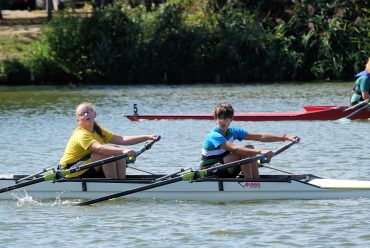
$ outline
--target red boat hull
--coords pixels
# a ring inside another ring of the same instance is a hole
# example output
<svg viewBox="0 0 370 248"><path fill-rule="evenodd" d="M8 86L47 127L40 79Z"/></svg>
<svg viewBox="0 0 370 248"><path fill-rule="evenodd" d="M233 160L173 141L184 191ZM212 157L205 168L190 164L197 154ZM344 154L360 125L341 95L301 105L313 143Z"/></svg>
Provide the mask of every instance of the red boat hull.
<svg viewBox="0 0 370 248"><path fill-rule="evenodd" d="M289 121L312 120L337 120L345 117L356 111L355 109L346 111L347 107L345 106L304 106L305 111L299 112L268 112L246 113L239 113L234 115L234 121ZM210 114L160 114L156 115L124 115L132 121L151 120L184 120L188 119L197 120L213 120L213 116ZM351 118L352 120L363 119L370 119L370 111L366 109L356 114Z"/></svg>

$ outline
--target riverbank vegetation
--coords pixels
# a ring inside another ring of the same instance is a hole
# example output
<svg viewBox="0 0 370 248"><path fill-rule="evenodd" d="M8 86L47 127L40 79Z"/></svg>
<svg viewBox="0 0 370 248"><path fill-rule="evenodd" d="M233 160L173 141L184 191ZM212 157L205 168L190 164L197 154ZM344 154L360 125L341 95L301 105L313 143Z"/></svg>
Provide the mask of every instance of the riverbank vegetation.
<svg viewBox="0 0 370 248"><path fill-rule="evenodd" d="M150 9L144 0L118 2L104 9L83 13L66 9L54 14L53 18L44 28L38 40L32 44L27 56L11 59L6 59L0 62L0 72L6 76L3 82L10 84L23 83L130 83L178 83L201 82L229 82L333 80L352 79L354 74L363 69L370 52L370 10L364 1L306 1L282 0L278 1L266 0L259 1L241 0L168 0Z"/></svg>

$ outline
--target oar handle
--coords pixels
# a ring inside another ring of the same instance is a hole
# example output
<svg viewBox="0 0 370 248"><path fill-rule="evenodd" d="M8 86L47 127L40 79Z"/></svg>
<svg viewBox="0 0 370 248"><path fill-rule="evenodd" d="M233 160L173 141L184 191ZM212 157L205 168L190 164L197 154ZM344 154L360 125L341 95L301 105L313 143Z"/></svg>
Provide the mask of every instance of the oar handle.
<svg viewBox="0 0 370 248"><path fill-rule="evenodd" d="M347 119L351 119L352 117L368 107L370 104L370 103L366 103L365 105L353 112L345 117L343 118Z"/></svg>
<svg viewBox="0 0 370 248"><path fill-rule="evenodd" d="M135 152L136 154L136 157L130 157L129 157L126 159L127 163L134 163L136 160L136 158L137 157L141 154L145 151L150 149L153 145L154 143L158 142L161 138L161 136L157 136L156 139L153 140L149 142L146 142L144 146L139 150Z"/></svg>
<svg viewBox="0 0 370 248"><path fill-rule="evenodd" d="M161 138L161 136L157 136L156 139L146 143L140 150L136 151L136 155L138 156L145 151L150 149L154 144L154 143L158 142Z"/></svg>
<svg viewBox="0 0 370 248"><path fill-rule="evenodd" d="M287 149L293 145L300 142L300 138L298 137L296 137L296 139L285 145L281 147L275 151L274 150L273 154L272 158L273 157L279 154ZM268 163L272 160L265 158L264 158L260 160L260 164Z"/></svg>
<svg viewBox="0 0 370 248"><path fill-rule="evenodd" d="M299 137L295 137L297 138L293 141L292 141L289 143L281 147L275 151L273 152L273 156L275 156L279 154L292 146L292 145L296 144L300 142L300 138Z"/></svg>
<svg viewBox="0 0 370 248"><path fill-rule="evenodd" d="M363 101L358 103L357 104L352 106L345 109L344 112L346 112L353 109L356 109L363 106L368 104L369 103L369 99L367 99Z"/></svg>

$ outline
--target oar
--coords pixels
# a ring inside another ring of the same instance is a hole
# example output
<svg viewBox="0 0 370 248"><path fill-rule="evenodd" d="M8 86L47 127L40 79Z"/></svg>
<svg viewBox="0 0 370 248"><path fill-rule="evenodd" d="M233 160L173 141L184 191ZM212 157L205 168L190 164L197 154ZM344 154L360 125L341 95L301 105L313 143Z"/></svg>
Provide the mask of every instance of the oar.
<svg viewBox="0 0 370 248"><path fill-rule="evenodd" d="M367 105L368 102L369 104L369 99L367 99L365 100L360 102L355 105L352 106L345 109L344 112L348 112L349 110L356 109L365 105Z"/></svg>
<svg viewBox="0 0 370 248"><path fill-rule="evenodd" d="M30 180L28 179L33 178L45 173L46 172L50 171L54 171L56 169L54 168L46 168L44 169L40 172L30 175L27 176L19 179L17 180L16 181L17 184L23 181Z"/></svg>
<svg viewBox="0 0 370 248"><path fill-rule="evenodd" d="M182 169L184 168L180 169L180 171L167 175L163 176L159 178L155 179L155 181L163 181L163 180L171 177L176 176L181 173L183 173L188 170L193 170L190 168Z"/></svg>
<svg viewBox="0 0 370 248"><path fill-rule="evenodd" d="M54 171L44 175L41 177L27 181L23 182L7 187L0 189L0 193L8 192L9 191L42 182L47 181L53 181L58 180L72 173L74 173L78 171L87 169L91 168L112 162L122 159L127 157L127 154L121 154L123 155L114 156L104 159L92 162L78 167L72 168L66 170L62 170ZM145 151L151 148L154 143L160 140L160 136L159 135L157 139L145 144L140 150L136 151L136 155L138 156L144 152Z"/></svg>
<svg viewBox="0 0 370 248"><path fill-rule="evenodd" d="M77 206L82 206L89 205L100 202L120 197L147 190L181 181L189 181L197 179L205 176L214 174L225 169L239 166L243 164L247 164L259 160L263 159L267 156L264 154L249 158L248 158L229 163L220 165L212 168L193 171L188 172L178 176L174 178L167 179L162 181L156 182L129 190L113 194L99 198L77 204ZM288 144L283 146L273 153L275 156L280 153L287 149L293 145L299 142L299 138L298 140L293 141Z"/></svg>
<svg viewBox="0 0 370 248"><path fill-rule="evenodd" d="M347 116L340 119L338 121L348 120L352 120L350 119L357 114L370 106L370 104L368 103L367 103L360 108L348 115Z"/></svg>
<svg viewBox="0 0 370 248"><path fill-rule="evenodd" d="M220 170L222 170L233 167L243 164L248 163L259 160L265 157L265 155L261 155L254 157L245 159L222 165L208 169L202 170L191 171L176 177L157 182L152 183L144 186L121 192L88 201L83 202L75 205L80 206L90 205L92 204L116 198L135 193L162 186L170 184L181 181L190 181L207 175L208 174L213 174ZM168 176L165 177L168 178Z"/></svg>
<svg viewBox="0 0 370 248"><path fill-rule="evenodd" d="M289 148L293 145L298 143L300 142L300 138L299 137L295 137L297 138L293 141L292 141L278 149L274 152L273 151L273 156L275 156L279 154Z"/></svg>
<svg viewBox="0 0 370 248"><path fill-rule="evenodd" d="M280 148L276 151L274 152L273 156L275 156L287 149L294 144L300 142L300 138L298 136L295 141L293 141L286 145ZM260 166L260 167L264 167L270 169L282 172L288 174L295 174L290 172L282 170L282 169L270 166L267 166L262 163L270 162L266 160L262 160Z"/></svg>

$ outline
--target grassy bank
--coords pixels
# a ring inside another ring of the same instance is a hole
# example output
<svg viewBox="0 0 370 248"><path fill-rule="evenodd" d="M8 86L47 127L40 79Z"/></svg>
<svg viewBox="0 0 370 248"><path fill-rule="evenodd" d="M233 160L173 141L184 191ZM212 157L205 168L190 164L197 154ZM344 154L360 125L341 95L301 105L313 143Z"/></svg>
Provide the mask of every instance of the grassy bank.
<svg viewBox="0 0 370 248"><path fill-rule="evenodd" d="M41 33L42 27L47 21L45 11L34 11L30 12L26 11L3 11L4 19L0 21L0 61L7 59L11 59L15 58L20 59L25 58L30 51L32 43L36 41Z"/></svg>
<svg viewBox="0 0 370 248"><path fill-rule="evenodd" d="M3 71L7 76L7 83L45 83L63 84L71 82L86 83L117 83L122 84L153 83L230 82L334 80L352 79L354 74L363 68L369 49L369 15L370 11L362 1L349 2L344 0L312 3L308 0L279 2L278 6L275 0L266 0L256 2L249 0L223 1L217 0L168 0L150 12L143 5L131 6L125 1L101 10L79 13L67 10L57 12L45 28L46 17L29 20L28 28L16 23L7 25L13 27L23 27L23 31L8 34L1 44L7 53L0 58L3 62ZM31 29L39 27L39 32Z"/></svg>
<svg viewBox="0 0 370 248"><path fill-rule="evenodd" d="M1 66L5 60L16 60L23 61L30 57L32 50L32 44L37 41L41 33L43 27L47 21L47 15L46 11L37 11L3 11L3 20L0 20L0 79L6 80L6 76L4 71Z"/></svg>

